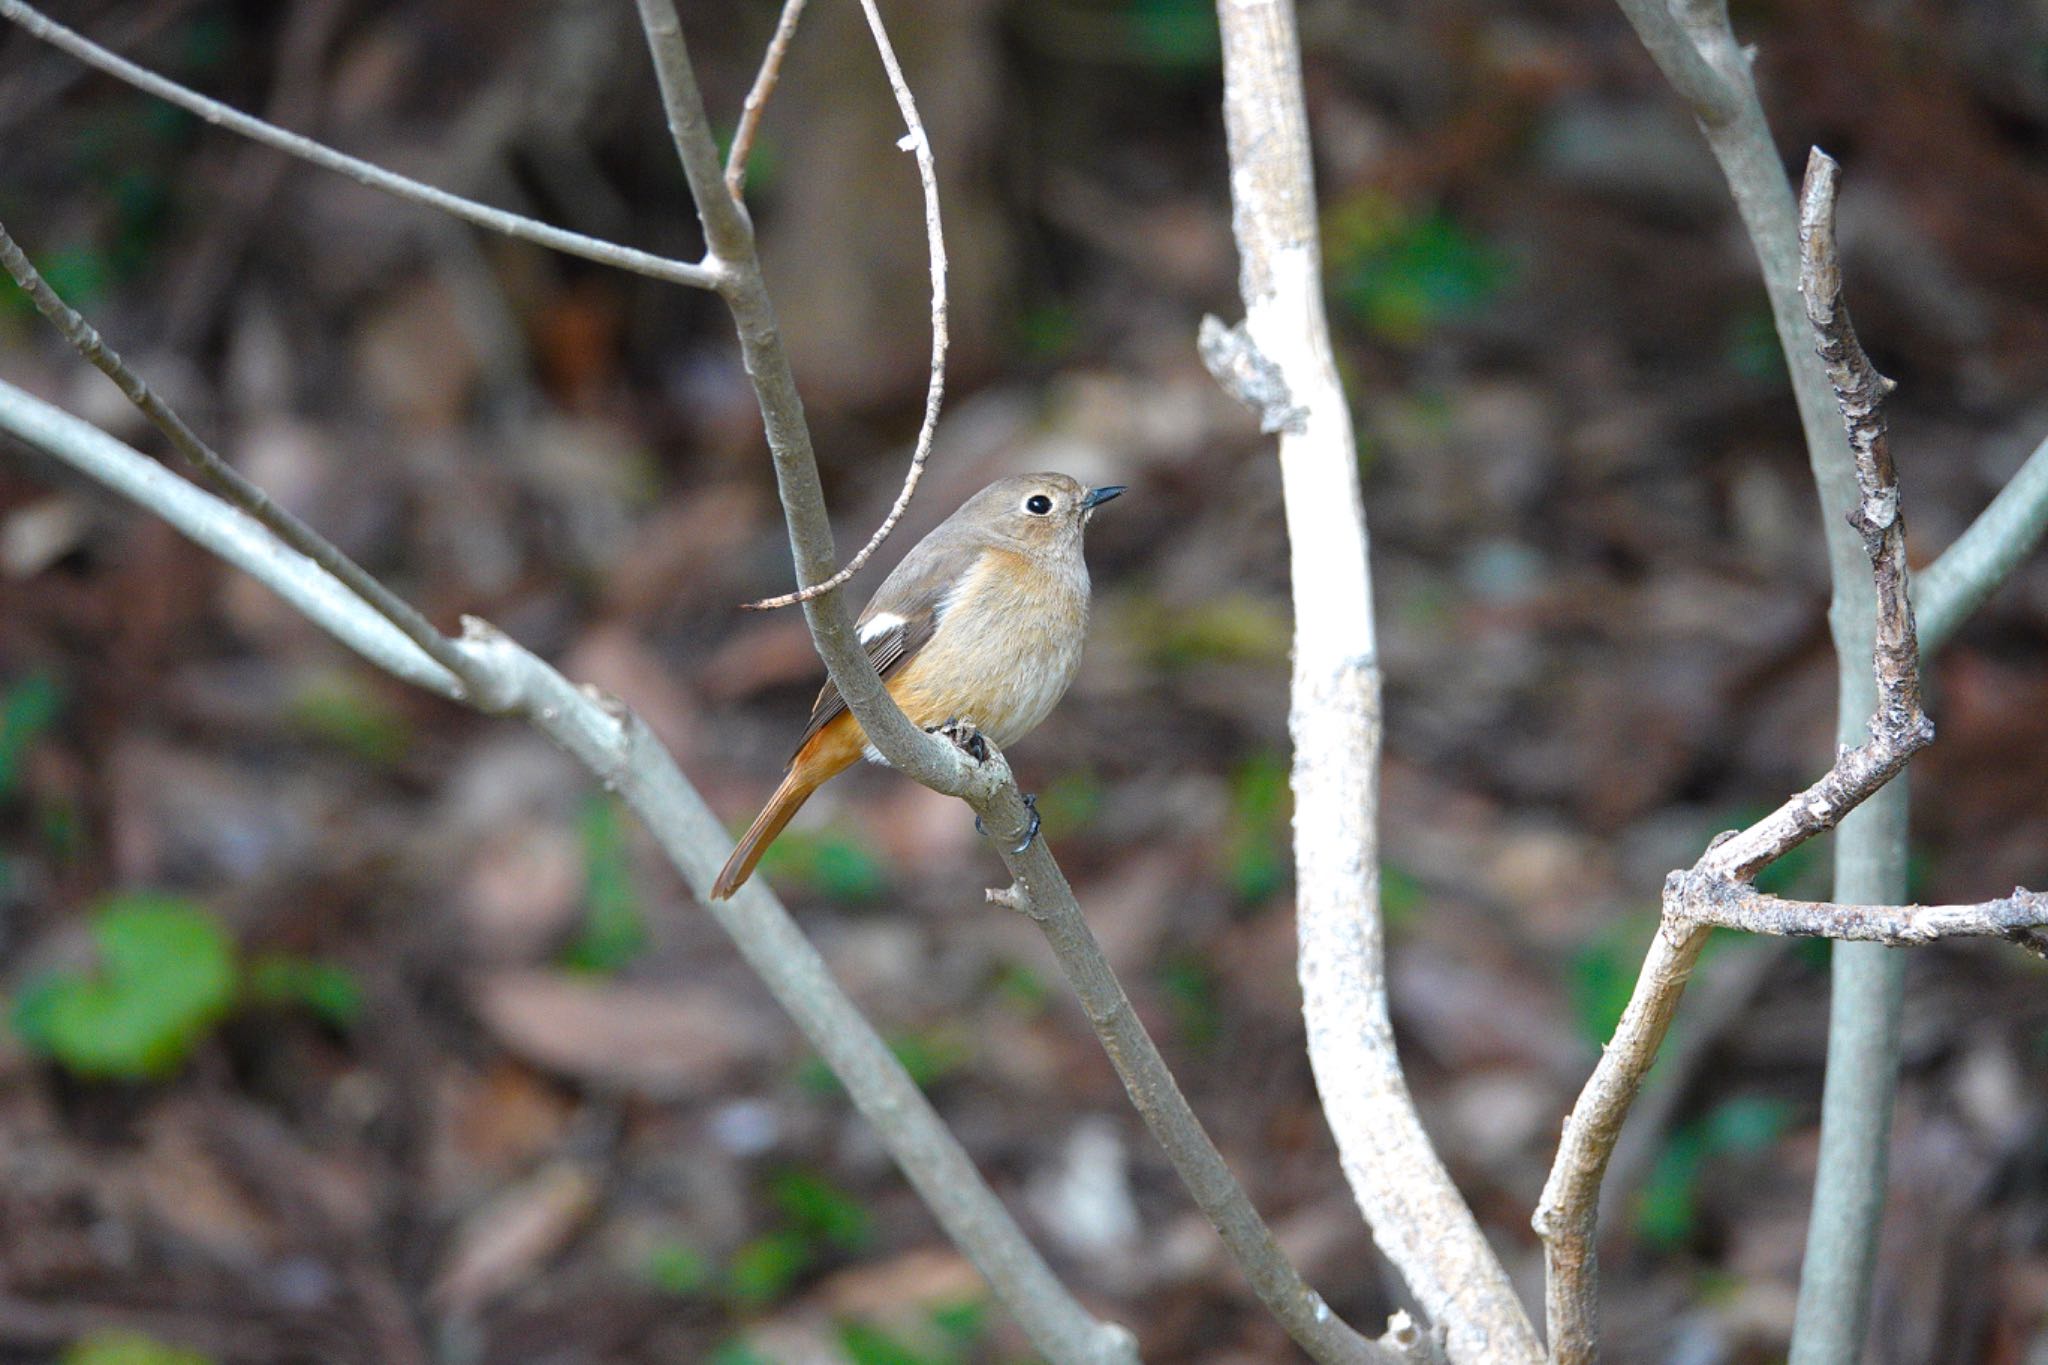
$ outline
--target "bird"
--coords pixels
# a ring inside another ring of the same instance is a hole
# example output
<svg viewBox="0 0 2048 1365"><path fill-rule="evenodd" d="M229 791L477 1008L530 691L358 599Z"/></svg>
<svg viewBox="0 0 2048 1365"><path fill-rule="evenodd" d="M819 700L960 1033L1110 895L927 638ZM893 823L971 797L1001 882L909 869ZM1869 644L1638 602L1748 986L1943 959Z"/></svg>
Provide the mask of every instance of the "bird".
<svg viewBox="0 0 2048 1365"><path fill-rule="evenodd" d="M1089 614L1090 580L1083 552L1083 533L1098 508L1126 491L1124 484L1089 487L1062 473L1036 473L1001 478L980 491L914 546L882 583L857 619L857 633L869 660L908 719L926 730L961 723L1005 748L1034 730L1066 692L1078 669ZM818 787L862 758L885 763L829 679L822 688L781 783L741 838L712 885L712 899L728 899L750 877L764 852ZM1037 831L1036 809L1020 852Z"/></svg>

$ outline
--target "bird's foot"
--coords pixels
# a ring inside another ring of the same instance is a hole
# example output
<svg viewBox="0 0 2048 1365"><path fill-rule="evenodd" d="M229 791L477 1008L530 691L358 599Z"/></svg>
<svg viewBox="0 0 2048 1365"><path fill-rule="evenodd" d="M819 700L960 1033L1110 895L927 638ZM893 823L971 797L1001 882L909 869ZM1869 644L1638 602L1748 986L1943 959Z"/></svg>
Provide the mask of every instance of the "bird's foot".
<svg viewBox="0 0 2048 1365"><path fill-rule="evenodd" d="M1030 793L1022 793L1022 800L1027 810L1028 824L1020 843L1009 851L1014 854L1022 854L1030 848L1039 833L1042 822L1037 808L1035 795ZM977 833L984 836L988 833L980 816L976 815L975 822Z"/></svg>
<svg viewBox="0 0 2048 1365"><path fill-rule="evenodd" d="M985 763L988 758L988 745L973 721L955 716L949 718L940 725L928 728L928 732L939 735L947 739L978 763Z"/></svg>

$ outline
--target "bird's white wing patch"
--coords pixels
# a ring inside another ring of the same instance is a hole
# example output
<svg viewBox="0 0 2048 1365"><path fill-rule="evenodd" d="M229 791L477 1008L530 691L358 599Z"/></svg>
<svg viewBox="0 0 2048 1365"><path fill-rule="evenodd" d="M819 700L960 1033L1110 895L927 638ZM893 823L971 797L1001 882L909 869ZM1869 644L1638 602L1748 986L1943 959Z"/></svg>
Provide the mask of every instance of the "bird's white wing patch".
<svg viewBox="0 0 2048 1365"><path fill-rule="evenodd" d="M860 624L857 631L860 642L865 645L890 631L899 629L906 624L906 618L895 613L879 612Z"/></svg>

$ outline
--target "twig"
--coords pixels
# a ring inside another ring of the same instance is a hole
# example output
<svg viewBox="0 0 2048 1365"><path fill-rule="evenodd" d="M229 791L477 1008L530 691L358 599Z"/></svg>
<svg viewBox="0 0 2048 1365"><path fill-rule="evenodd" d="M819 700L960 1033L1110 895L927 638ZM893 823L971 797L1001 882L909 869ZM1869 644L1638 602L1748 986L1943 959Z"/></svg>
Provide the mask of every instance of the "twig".
<svg viewBox="0 0 2048 1365"><path fill-rule="evenodd" d="M1209 328L1211 357L1224 372L1226 387L1256 404L1268 428L1276 428L1289 541L1295 623L1291 716L1299 958L1308 1048L1323 1106L1350 1186L1380 1249L1403 1277L1455 1362L1533 1362L1543 1356L1539 1340L1498 1258L1430 1143L1406 1086L1388 1015L1376 824L1381 733L1380 683L1355 443L1323 316L1315 196L1293 7L1289 0L1218 0L1224 67L1224 106L1245 323L1241 329Z"/></svg>
<svg viewBox="0 0 2048 1365"><path fill-rule="evenodd" d="M1923 657L1931 656L2039 544L2048 526L2048 441L2043 441L1968 528L1928 566L1916 573L1913 596Z"/></svg>
<svg viewBox="0 0 2048 1365"><path fill-rule="evenodd" d="M648 277L703 289L719 289L722 279L715 260L699 264L675 260L556 227L471 200L397 174L237 110L135 64L54 21L21 0L0 0L0 18L11 20L33 36L122 81L236 133L395 196L433 207L484 229Z"/></svg>
<svg viewBox="0 0 2048 1365"><path fill-rule="evenodd" d="M1718 837L1691 871L1671 873L1665 891L1664 920L1622 1022L1575 1106L1534 1221L1546 1247L1552 1359L1567 1365L1593 1360L1597 1353L1597 1275L1595 1237L1600 1183L1623 1121L1660 1044L1711 925L1886 942L1912 942L1973 932L2011 937L2039 927L2043 902L2027 893L1979 907L1900 908L1789 902L1761 895L1749 884L1757 872L1798 844L1833 825L1899 774L1912 754L1933 741L1933 728L1921 708L1918 646L1911 604L1896 473L1885 442L1882 402L1893 386L1871 367L1842 304L1833 223L1838 167L1816 148L1810 159L1800 221L1805 307L1854 452L1859 497L1850 519L1864 545L1877 604L1871 658L1877 700L1863 744L1842 750L1829 774L1744 831Z"/></svg>
<svg viewBox="0 0 2048 1365"><path fill-rule="evenodd" d="M746 96L725 165L724 177L728 190L735 199L743 199L746 166L761 119L779 81L782 65L806 4L806 0L786 0L754 81Z"/></svg>
<svg viewBox="0 0 2048 1365"><path fill-rule="evenodd" d="M1267 1306L1318 1361L1379 1361L1387 1355L1336 1318L1291 1267L1201 1127L1102 959L1070 889L1042 837L1021 854L1004 851L1003 860L1056 947L1129 1093L1155 1135L1160 1135L1182 1178ZM735 318L746 368L757 392L800 585L820 584L832 574L833 546L810 435L755 252L751 224L726 189L674 0L637 0L673 137L712 250L729 271L724 296ZM854 635L842 593L829 588L802 602L815 644L834 683L876 748L890 764L927 787L966 800L992 832L1022 834L1028 814L1006 761L989 745L985 762L911 725L881 683ZM1127 1359L1130 1345L1103 1331L1083 1359Z"/></svg>
<svg viewBox="0 0 2048 1365"><path fill-rule="evenodd" d="M1056 1361L1125 1362L1133 1355L1096 1348L1123 1339L1120 1330L1097 1322L1064 1290L889 1049L830 975L821 957L759 878L728 902L704 899L728 844L723 826L641 721L617 703L575 686L540 659L484 624L472 622L458 647L479 683L470 704L523 718L576 757L597 781L623 797L769 990L831 1069L940 1223L1008 1304L1030 1306L1040 1345ZM262 582L368 661L402 679L450 696L455 681L423 651L328 572L223 500L183 480L98 429L0 381L0 428L135 502Z"/></svg>
<svg viewBox="0 0 2048 1365"><path fill-rule="evenodd" d="M232 468L177 415L121 358L86 320L55 293L5 228L0 224L0 264L72 346L107 377L165 436L173 446L231 501L341 583L404 634L445 671L468 686L472 681L469 663L456 647L410 606L333 545Z"/></svg>
<svg viewBox="0 0 2048 1365"><path fill-rule="evenodd" d="M1747 882L1708 873L1675 873L1666 888L1664 913L1674 919L1760 934L1813 937L1909 946L1962 937L1997 937L2026 943L2028 931L2048 926L2048 896L2018 887L2010 896L1972 905L1904 906L1863 906L1787 900L1759 892Z"/></svg>
<svg viewBox="0 0 2048 1365"><path fill-rule="evenodd" d="M925 410L903 485L889 512L865 545L835 575L797 591L748 604L750 609L763 610L798 604L841 586L860 570L891 533L907 509L931 453L944 393L945 358L949 344L947 274L936 173L929 139L887 33L875 0L860 0L907 131L901 145L914 154L922 188L930 269L932 345Z"/></svg>

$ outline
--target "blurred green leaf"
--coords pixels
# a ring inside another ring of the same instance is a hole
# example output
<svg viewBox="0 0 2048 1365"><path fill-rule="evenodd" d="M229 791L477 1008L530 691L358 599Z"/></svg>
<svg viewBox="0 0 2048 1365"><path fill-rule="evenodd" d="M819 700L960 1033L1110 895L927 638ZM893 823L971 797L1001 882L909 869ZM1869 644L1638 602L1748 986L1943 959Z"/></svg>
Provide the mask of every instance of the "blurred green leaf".
<svg viewBox="0 0 2048 1365"><path fill-rule="evenodd" d="M889 1041L890 1050L918 1087L927 1088L951 1076L972 1058L972 1045L967 1037L955 1029L941 1027L915 1034L901 1035ZM799 1065L794 1080L806 1093L822 1097L839 1095L843 1091L836 1077L822 1059L812 1056Z"/></svg>
<svg viewBox="0 0 2048 1365"><path fill-rule="evenodd" d="M1026 1017L1035 1017L1043 1013L1049 1004L1052 992L1043 977L1029 967L1019 964L1004 964L996 973L992 985L993 994L1007 1006Z"/></svg>
<svg viewBox="0 0 2048 1365"><path fill-rule="evenodd" d="M1286 659L1292 640L1291 616L1285 602L1247 593L1230 593L1178 611L1157 603L1140 604L1132 623L1147 642L1147 651L1155 664L1164 669L1180 669L1211 662L1277 662Z"/></svg>
<svg viewBox="0 0 2048 1365"><path fill-rule="evenodd" d="M1383 861L1381 872L1381 909L1383 922L1388 932L1395 932L1410 924L1426 900L1426 892L1417 878L1399 865Z"/></svg>
<svg viewBox="0 0 2048 1365"><path fill-rule="evenodd" d="M1584 1036L1599 1045L1609 1041L1633 992L1644 955L1659 923L1658 916L1637 914L1606 924L1574 953L1568 975L1573 1012Z"/></svg>
<svg viewBox="0 0 2048 1365"><path fill-rule="evenodd" d="M1025 309L1016 325L1017 343L1025 358L1035 360L1051 360L1060 358L1072 350L1079 338L1081 324L1072 309L1059 303Z"/></svg>
<svg viewBox="0 0 2048 1365"><path fill-rule="evenodd" d="M810 1266L815 1255L813 1241L797 1231L784 1230L765 1235L743 1245L734 1254L727 1268L726 1287L728 1295L738 1306L755 1309L763 1308L781 1299Z"/></svg>
<svg viewBox="0 0 2048 1365"><path fill-rule="evenodd" d="M743 1340L736 1338L718 1344L705 1359L705 1365L778 1365L775 1361L759 1352Z"/></svg>
<svg viewBox="0 0 2048 1365"><path fill-rule="evenodd" d="M930 1313L933 1325L964 1355L986 1335L988 1324L988 1304L985 1299L976 1298L936 1307Z"/></svg>
<svg viewBox="0 0 2048 1365"><path fill-rule="evenodd" d="M1288 758L1276 751L1254 757L1236 770L1231 781L1231 816L1226 842L1226 872L1232 888L1241 901L1250 904L1265 900L1284 886L1292 871L1289 819L1292 810Z"/></svg>
<svg viewBox="0 0 2048 1365"><path fill-rule="evenodd" d="M872 1232L871 1219L866 1209L853 1197L818 1174L798 1168L790 1168L775 1173L768 1182L771 1199L800 1235L846 1251L858 1250L868 1243Z"/></svg>
<svg viewBox="0 0 2048 1365"><path fill-rule="evenodd" d="M1213 1045L1221 1033L1222 1014L1219 989L1214 971L1199 954L1191 951L1180 951L1169 956L1158 969L1158 983L1172 1013L1177 1032L1189 1046L1200 1049Z"/></svg>
<svg viewBox="0 0 2048 1365"><path fill-rule="evenodd" d="M1075 770L1064 774L1038 793L1038 810L1049 832L1056 834L1088 825L1101 809L1104 799L1103 785L1094 773L1086 770Z"/></svg>
<svg viewBox="0 0 2048 1365"><path fill-rule="evenodd" d="M271 1006L292 1006L304 1008L334 1029L348 1030L360 1019L363 1006L362 988L352 972L340 964L283 952L269 952L256 956L249 965L247 980L248 995L255 1003Z"/></svg>
<svg viewBox="0 0 2048 1365"><path fill-rule="evenodd" d="M360 674L349 669L322 670L301 680L285 705L285 721L303 736L332 746L366 762L387 767L401 760L411 747L411 729L396 708Z"/></svg>
<svg viewBox="0 0 2048 1365"><path fill-rule="evenodd" d="M679 1297L695 1297L706 1293L714 1284L715 1272L710 1259L692 1245L679 1240L663 1241L649 1253L643 1266L643 1274L648 1281L664 1292Z"/></svg>
<svg viewBox="0 0 2048 1365"><path fill-rule="evenodd" d="M109 899L95 915L92 930L101 961L93 974L54 970L31 982L18 997L13 1017L14 1028L33 1049L56 1060L81 1077L135 1079L162 1077L175 1070L233 1003L236 974L233 943L216 915L186 899L152 893L131 893Z"/></svg>
<svg viewBox="0 0 2048 1365"><path fill-rule="evenodd" d="M578 817L578 833L584 856L586 911L578 936L565 953L566 964L585 971L614 972L640 955L647 947L647 933L641 898L632 874L626 818L615 798L598 797L586 800Z"/></svg>
<svg viewBox="0 0 2048 1365"><path fill-rule="evenodd" d="M213 1365L213 1358L204 1354L166 1345L140 1333L110 1331L92 1334L77 1341L62 1356L60 1365Z"/></svg>
<svg viewBox="0 0 2048 1365"><path fill-rule="evenodd" d="M1723 352L1726 364L1737 373L1749 379L1778 383L1789 383L1789 373L1771 312L1766 301L1759 299L1757 304L1740 312L1728 327Z"/></svg>
<svg viewBox="0 0 2048 1365"><path fill-rule="evenodd" d="M940 1026L893 1038L890 1042L891 1050L919 1088L930 1088L954 1075L972 1059L973 1049L971 1038L956 1028Z"/></svg>
<svg viewBox="0 0 2048 1365"><path fill-rule="evenodd" d="M1340 309L1382 340L1398 344L1417 343L1441 323L1478 312L1492 302L1509 280L1506 258L1440 211L1416 212L1379 190L1366 190L1342 200L1326 214L1323 225L1331 293Z"/></svg>
<svg viewBox="0 0 2048 1365"><path fill-rule="evenodd" d="M944 1357L931 1355L911 1348L877 1325L863 1321L853 1320L840 1323L837 1335L839 1346L853 1365L951 1365Z"/></svg>
<svg viewBox="0 0 2048 1365"><path fill-rule="evenodd" d="M12 795L20 780L22 766L35 743L53 724L62 708L63 694L53 677L37 672L30 673L7 684L0 694L0 800Z"/></svg>
<svg viewBox="0 0 2048 1365"><path fill-rule="evenodd" d="M1689 1241L1697 1230L1699 1185L1709 1162L1724 1155L1751 1155L1770 1147L1784 1132L1791 1121L1791 1107L1780 1101L1755 1097L1737 1097L1721 1104L1697 1121L1673 1132L1636 1201L1634 1220L1638 1234L1659 1247L1670 1248Z"/></svg>
<svg viewBox="0 0 2048 1365"><path fill-rule="evenodd" d="M1204 0L1129 0L1127 12L1134 54L1141 60L1162 68L1205 69L1217 66L1222 56L1215 7Z"/></svg>
<svg viewBox="0 0 2048 1365"><path fill-rule="evenodd" d="M840 902L854 903L876 900L887 887L882 863L866 845L843 833L829 830L785 831L768 849L762 859L762 869L777 879L791 882Z"/></svg>

